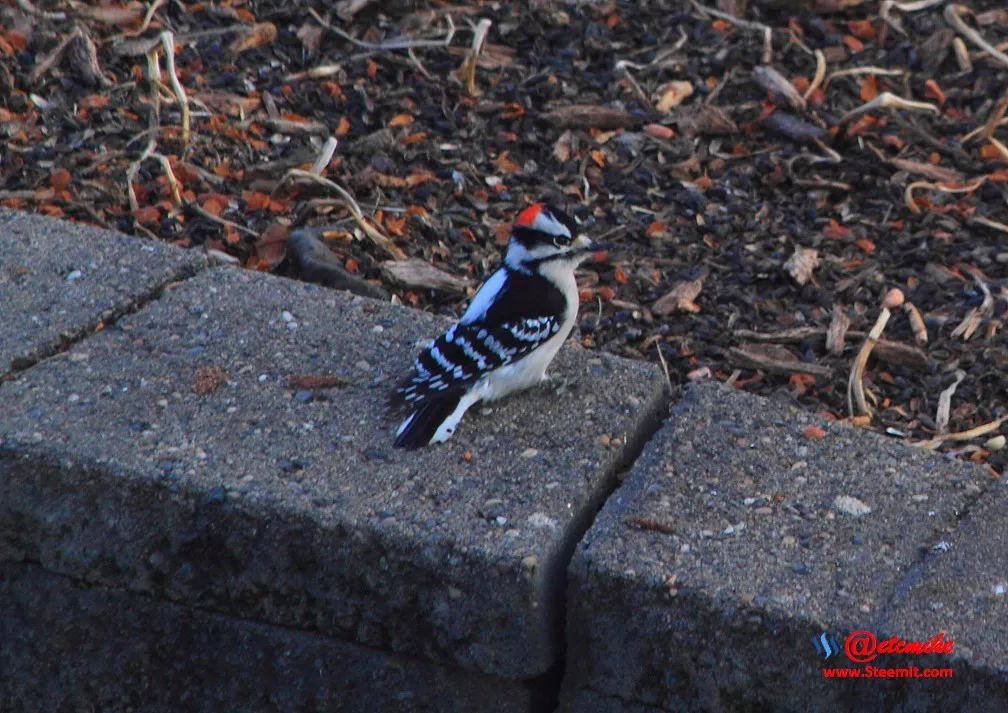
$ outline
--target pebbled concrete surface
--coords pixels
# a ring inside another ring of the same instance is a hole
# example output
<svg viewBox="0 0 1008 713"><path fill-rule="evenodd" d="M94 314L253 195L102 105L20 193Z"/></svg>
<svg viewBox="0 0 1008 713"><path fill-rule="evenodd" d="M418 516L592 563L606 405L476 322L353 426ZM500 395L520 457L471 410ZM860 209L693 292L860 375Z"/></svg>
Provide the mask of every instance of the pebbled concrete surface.
<svg viewBox="0 0 1008 713"><path fill-rule="evenodd" d="M900 591L887 612L887 624L892 630L907 632L915 636L930 635L944 630L955 643L956 658L1000 682L1003 690L1008 690L1008 484L999 481L987 496L973 508L954 531L942 539L939 546L928 552L921 565ZM1008 695L1001 693L1001 710L1008 710Z"/></svg>
<svg viewBox="0 0 1008 713"><path fill-rule="evenodd" d="M0 303L3 307L3 325L0 329L0 378L13 371L23 369L57 352L73 341L93 331L98 324L132 310L148 301L170 283L190 276L206 266L204 257L199 253L112 232L0 208Z"/></svg>
<svg viewBox="0 0 1008 713"><path fill-rule="evenodd" d="M206 270L140 311L0 387L0 561L28 561L66 576L240 617L331 634L384 650L420 656L499 676L522 679L541 675L556 662L562 638L564 570L578 538L662 406L664 381L653 367L567 348L552 371L579 379L567 393L532 392L466 417L450 443L416 453L391 449L394 422L382 420L389 380L405 372L419 345L445 327L445 320L325 289L231 269ZM312 390L287 383L288 374L338 377L337 388Z"/></svg>
<svg viewBox="0 0 1008 713"><path fill-rule="evenodd" d="M499 713L517 713L531 709L530 691L525 685L399 657L310 633L244 621L165 603L124 591L90 587L31 565L0 565L0 709L9 712L99 711L113 713L142 710L177 713L222 711L373 711L383 713Z"/></svg>
<svg viewBox="0 0 1008 713"><path fill-rule="evenodd" d="M886 617L887 607L914 576L925 552L942 540L994 481L979 468L928 454L922 450L712 383L691 387L579 545L569 570L568 669L562 710L612 710L612 699L672 711L829 711L853 705L865 710L927 710L938 691L964 703L991 683L986 679L886 683L824 681L811 639L824 631L835 632L841 646L848 631L870 628L879 636L904 634ZM936 611L926 627L951 627L959 610ZM985 710L992 699L981 697L961 710ZM857 503L837 499L853 497L872 510L857 516ZM587 708L581 693L605 702ZM825 436L806 435L809 424L822 428Z"/></svg>

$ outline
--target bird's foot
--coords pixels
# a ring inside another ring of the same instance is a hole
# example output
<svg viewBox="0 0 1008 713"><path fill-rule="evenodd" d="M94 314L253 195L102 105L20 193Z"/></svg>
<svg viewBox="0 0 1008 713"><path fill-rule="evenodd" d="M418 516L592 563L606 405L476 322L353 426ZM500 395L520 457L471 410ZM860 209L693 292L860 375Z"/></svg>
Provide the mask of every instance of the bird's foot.
<svg viewBox="0 0 1008 713"><path fill-rule="evenodd" d="M560 395L574 390L578 384L578 378L566 376L552 375L554 376L544 376L538 387L544 390L549 391L556 395Z"/></svg>

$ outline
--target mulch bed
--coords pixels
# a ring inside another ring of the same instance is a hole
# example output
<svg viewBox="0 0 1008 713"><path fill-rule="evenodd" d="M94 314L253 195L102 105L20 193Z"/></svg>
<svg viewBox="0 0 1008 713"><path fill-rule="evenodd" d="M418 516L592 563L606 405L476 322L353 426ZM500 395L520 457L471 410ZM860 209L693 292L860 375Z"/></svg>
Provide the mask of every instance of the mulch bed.
<svg viewBox="0 0 1008 713"><path fill-rule="evenodd" d="M987 464L993 476L1006 472L1004 436L1008 431L1008 148L1008 14L1001 0L970 2L970 10L950 3L885 3L833 0L690 3L438 2L158 2L112 4L2 0L0 10L0 204L209 250L212 255L259 271L294 272L286 238L297 228L313 228L345 270L388 290L405 303L453 315L498 259L514 213L529 201L557 200L582 221L590 235L612 245L607 257L582 271L581 341L590 348L666 364L672 383L712 377L758 393L782 392L809 408ZM856 358L892 287L903 293L868 361ZM863 362L863 406L847 395L851 369ZM974 438L935 438L981 427ZM172 58L180 85L170 82Z"/></svg>

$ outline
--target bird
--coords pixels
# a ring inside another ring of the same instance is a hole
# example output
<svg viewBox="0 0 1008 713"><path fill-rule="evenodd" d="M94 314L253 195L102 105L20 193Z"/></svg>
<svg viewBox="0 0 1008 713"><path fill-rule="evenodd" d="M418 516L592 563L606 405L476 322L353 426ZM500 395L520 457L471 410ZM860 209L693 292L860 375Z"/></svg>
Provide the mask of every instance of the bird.
<svg viewBox="0 0 1008 713"><path fill-rule="evenodd" d="M547 380L546 371L576 323L579 299L574 270L598 248L580 231L578 223L560 208L546 203L535 203L521 210L515 220L502 263L480 286L460 319L417 355L411 374L397 384L389 398L389 408L409 412L396 430L394 446L413 450L449 440L466 411L480 401L494 401Z"/></svg>

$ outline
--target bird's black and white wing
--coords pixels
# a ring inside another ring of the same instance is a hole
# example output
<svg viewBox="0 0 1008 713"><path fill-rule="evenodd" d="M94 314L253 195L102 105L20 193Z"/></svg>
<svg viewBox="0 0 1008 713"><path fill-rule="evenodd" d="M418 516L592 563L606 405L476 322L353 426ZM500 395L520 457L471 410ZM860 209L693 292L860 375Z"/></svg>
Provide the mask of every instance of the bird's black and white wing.
<svg viewBox="0 0 1008 713"><path fill-rule="evenodd" d="M414 364L414 373L396 388L390 399L391 407L408 407L414 413L401 425L395 444L402 447L417 447L429 444L444 423L445 437L450 436L458 419L452 417L457 412L459 418L470 405L485 395L474 388L483 377L521 361L558 334L563 326L562 301L559 310L556 298L534 301L516 296L504 301L502 292L522 289L521 281L502 268L484 284L461 319L419 354Z"/></svg>
<svg viewBox="0 0 1008 713"><path fill-rule="evenodd" d="M522 210L516 218L502 266L482 284L462 318L417 357L413 374L399 385L390 396L391 407L405 407L409 412L396 433L395 446L413 448L447 440L468 408L478 401L497 399L540 382L577 318L578 292L574 271L587 257L591 240L577 233L577 223L559 209L536 203Z"/></svg>

